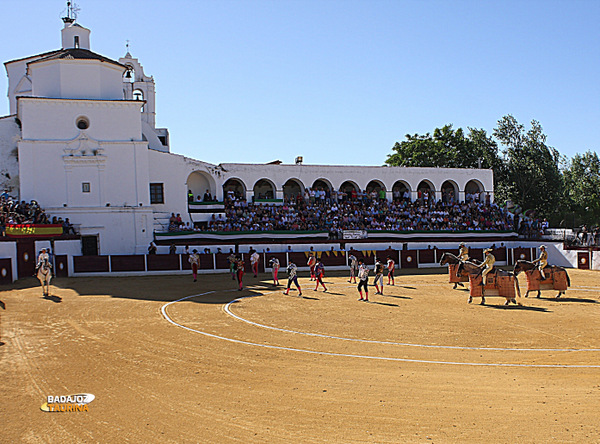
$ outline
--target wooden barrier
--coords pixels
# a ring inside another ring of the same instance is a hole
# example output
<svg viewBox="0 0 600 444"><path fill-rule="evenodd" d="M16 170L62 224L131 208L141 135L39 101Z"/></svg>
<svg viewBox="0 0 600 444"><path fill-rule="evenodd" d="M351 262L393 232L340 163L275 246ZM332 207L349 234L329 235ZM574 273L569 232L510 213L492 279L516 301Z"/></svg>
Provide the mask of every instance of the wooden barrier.
<svg viewBox="0 0 600 444"><path fill-rule="evenodd" d="M110 258L111 264L111 268L112 272L126 272L141 271L145 271L145 261L143 255L111 255Z"/></svg>
<svg viewBox="0 0 600 444"><path fill-rule="evenodd" d="M180 255L174 254L158 254L154 255L147 255L147 271L159 271L180 270Z"/></svg>
<svg viewBox="0 0 600 444"><path fill-rule="evenodd" d="M484 258L483 249L479 248L470 248L469 251L469 255L471 259L475 259L480 261L483 262Z"/></svg>
<svg viewBox="0 0 600 444"><path fill-rule="evenodd" d="M418 252L418 263L421 264L432 264L436 263L435 250L433 249L425 249L423 250L417 250Z"/></svg>
<svg viewBox="0 0 600 444"><path fill-rule="evenodd" d="M587 270L590 269L590 256L589 252L585 251L587 252L577 252L577 261L578 269L583 269Z"/></svg>
<svg viewBox="0 0 600 444"><path fill-rule="evenodd" d="M507 261L507 248L505 247L500 247L493 250L492 253L496 259L496 261L505 262Z"/></svg>
<svg viewBox="0 0 600 444"><path fill-rule="evenodd" d="M321 256L321 261L325 267L338 266L346 266L346 257L345 252L339 251L325 251Z"/></svg>
<svg viewBox="0 0 600 444"><path fill-rule="evenodd" d="M401 268L418 268L417 250L401 250Z"/></svg>
<svg viewBox="0 0 600 444"><path fill-rule="evenodd" d="M74 273L139 272L192 270L186 254L163 254L161 255L126 255L104 256L73 256L73 262ZM359 260L363 260L370 268L374 265L376 258L385 264L389 255L400 268L407 268L432 267L437 265L442 255L446 252L458 255L458 249L387 250L358 250L353 249L346 251L328 251L316 252L325 267L347 267L347 256L352 254ZM308 256L303 250L294 252L260 253L259 272L263 273L270 268L269 259L274 256L279 259L282 270L286 268L289 262L293 262L300 268L307 267ZM206 271L223 271L229 269L229 263L227 259L230 253L199 254L200 260L199 269ZM512 250L505 247L501 247L492 251L497 261L512 264L513 256L515 260L521 259L531 260L532 248L516 248ZM66 254L55 257L57 264L62 264L61 269L56 271L58 276L67 276L69 272ZM587 269L590 267L589 260L590 255L589 251L578 251L578 267ZM470 248L470 257L474 259L483 260L483 250L478 248ZM247 274L251 272L250 255L245 252L242 256Z"/></svg>
<svg viewBox="0 0 600 444"><path fill-rule="evenodd" d="M54 258L54 273L56 277L68 277L68 255L56 255Z"/></svg>
<svg viewBox="0 0 600 444"><path fill-rule="evenodd" d="M12 278L12 260L9 258L0 259L0 284L4 285L8 284L12 284L13 279Z"/></svg>
<svg viewBox="0 0 600 444"><path fill-rule="evenodd" d="M520 248L514 248L513 251L513 255L515 264L517 260L525 260L530 261L532 260L531 255L531 249L529 248L522 248L518 247Z"/></svg>
<svg viewBox="0 0 600 444"><path fill-rule="evenodd" d="M75 273L100 272L109 272L109 256L73 256L74 270Z"/></svg>
<svg viewBox="0 0 600 444"><path fill-rule="evenodd" d="M216 269L223 270L223 269L228 270L229 270L230 266L230 262L229 262L228 258L231 253L218 253L216 254L215 255L215 259Z"/></svg>

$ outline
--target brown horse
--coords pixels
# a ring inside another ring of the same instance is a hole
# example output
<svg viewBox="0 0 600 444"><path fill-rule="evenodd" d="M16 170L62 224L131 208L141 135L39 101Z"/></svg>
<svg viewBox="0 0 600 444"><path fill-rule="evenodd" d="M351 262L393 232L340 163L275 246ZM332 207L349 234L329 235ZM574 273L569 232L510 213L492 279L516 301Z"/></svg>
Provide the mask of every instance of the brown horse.
<svg viewBox="0 0 600 444"><path fill-rule="evenodd" d="M442 256L440 262L440 266L448 265L449 271L449 282L454 284L453 289L456 289L459 284L463 288L462 282L469 282L468 276L457 276L456 271L461 261L459 257L449 252L445 252ZM479 264L480 262L473 258L472 263Z"/></svg>
<svg viewBox="0 0 600 444"><path fill-rule="evenodd" d="M525 295L527 298L530 291L537 291L537 298L540 297L541 290L557 290L560 292L555 296L558 298L565 293L570 284L570 279L567 272L564 268L556 266L548 266L544 268L544 272L548 279L542 280L540 271L535 263L524 260L518 260L515 265L513 271L516 277L521 271L525 272L527 280L527 292Z"/></svg>
<svg viewBox="0 0 600 444"><path fill-rule="evenodd" d="M457 271L457 275L461 277L464 273L468 274L470 285L470 293L468 301L471 304L473 297L481 297L481 305L485 305L485 296L500 296L506 298L505 306L511 302L518 305L523 305L515 299L515 294L521 297L518 281L513 273L496 268L487 275L487 281L483 283L481 274L483 270L475 263L468 261L464 261L459 264Z"/></svg>

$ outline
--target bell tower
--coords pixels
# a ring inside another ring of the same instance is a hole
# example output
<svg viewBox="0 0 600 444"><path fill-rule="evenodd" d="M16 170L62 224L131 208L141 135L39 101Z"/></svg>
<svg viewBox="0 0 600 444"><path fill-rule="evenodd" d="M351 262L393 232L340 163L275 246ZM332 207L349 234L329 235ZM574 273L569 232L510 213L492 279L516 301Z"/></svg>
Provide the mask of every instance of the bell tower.
<svg viewBox="0 0 600 444"><path fill-rule="evenodd" d="M129 41L126 42L126 55L118 60L120 64L126 65L127 69L123 75L123 97L127 100L138 100L146 102L142 108L141 116L143 129L143 133L149 143L149 147L161 151L169 151L169 145L168 130L164 128L156 128L155 82L153 77L145 75L144 70L138 59L131 56L129 48Z"/></svg>

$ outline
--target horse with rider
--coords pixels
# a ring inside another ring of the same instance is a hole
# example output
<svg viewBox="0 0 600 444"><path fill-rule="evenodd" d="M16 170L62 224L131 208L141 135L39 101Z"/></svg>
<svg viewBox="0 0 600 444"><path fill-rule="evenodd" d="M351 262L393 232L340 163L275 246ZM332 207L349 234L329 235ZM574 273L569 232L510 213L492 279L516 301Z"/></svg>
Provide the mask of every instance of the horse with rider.
<svg viewBox="0 0 600 444"><path fill-rule="evenodd" d="M50 282L52 278L52 266L48 252L47 248L43 248L38 256L36 268L36 276L40 282L43 290L43 296L49 296L49 288Z"/></svg>
<svg viewBox="0 0 600 444"><path fill-rule="evenodd" d="M570 285L570 279L566 270L560 266L548 265L548 255L546 245L540 245L540 256L533 261L521 260L517 260L513 270L516 277L521 271L525 272L527 283L527 291L524 297L527 297L531 291L537 291L537 297L539 298L542 290L558 290L557 298L563 296Z"/></svg>
<svg viewBox="0 0 600 444"><path fill-rule="evenodd" d="M512 272L502 270L494 267L496 260L492 249L488 248L484 250L484 260L481 264L473 260L469 260L468 254L468 250L465 245L461 243L460 256L456 257L450 253L444 253L439 265L449 264L450 283L455 279L460 279L460 281L454 280L455 288L457 283L469 281L470 285L469 297L468 302L471 303L474 297L481 297L481 305L485 304L485 296L500 296L506 298L505 306L511 303L522 305L516 300L515 296L520 297L520 291L518 286L518 282ZM457 278L452 278L454 274ZM451 269L450 265L454 265Z"/></svg>
<svg viewBox="0 0 600 444"><path fill-rule="evenodd" d="M454 284L453 290L459 286L464 288L463 282L469 282L468 275L458 276L456 272L461 262L470 261L479 265L480 262L475 259L470 258L469 253L469 249L463 241L459 245L459 251L457 256L449 252L445 252L442 256L440 262L440 266L448 265L449 277L449 282Z"/></svg>

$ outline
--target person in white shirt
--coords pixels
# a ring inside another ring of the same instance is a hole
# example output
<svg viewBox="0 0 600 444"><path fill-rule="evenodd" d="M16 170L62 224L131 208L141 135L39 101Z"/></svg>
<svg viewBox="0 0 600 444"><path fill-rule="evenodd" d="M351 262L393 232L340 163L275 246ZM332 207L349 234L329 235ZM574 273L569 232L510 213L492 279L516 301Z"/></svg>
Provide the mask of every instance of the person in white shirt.
<svg viewBox="0 0 600 444"><path fill-rule="evenodd" d="M369 270L367 266L364 262L363 259L359 259L358 262L359 266L358 267L358 274L359 282L357 287L360 295L359 301L368 301L368 280ZM363 288L365 293L365 297L363 299L363 294L362 292Z"/></svg>
<svg viewBox="0 0 600 444"><path fill-rule="evenodd" d="M254 274L254 277L257 277L258 273L258 267L260 259L259 255L255 250L251 255L250 257L251 267Z"/></svg>

